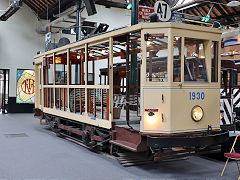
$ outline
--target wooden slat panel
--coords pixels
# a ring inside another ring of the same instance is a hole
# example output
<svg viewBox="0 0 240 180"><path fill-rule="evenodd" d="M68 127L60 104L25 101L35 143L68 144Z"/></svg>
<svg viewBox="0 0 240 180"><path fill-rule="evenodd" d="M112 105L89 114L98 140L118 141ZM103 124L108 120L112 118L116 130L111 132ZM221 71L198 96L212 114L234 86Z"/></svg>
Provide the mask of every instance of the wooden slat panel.
<svg viewBox="0 0 240 180"><path fill-rule="evenodd" d="M31 0L31 2L35 3L35 4L39 6L37 7L41 7L41 9L45 10L47 8L43 6L40 2L35 0Z"/></svg>

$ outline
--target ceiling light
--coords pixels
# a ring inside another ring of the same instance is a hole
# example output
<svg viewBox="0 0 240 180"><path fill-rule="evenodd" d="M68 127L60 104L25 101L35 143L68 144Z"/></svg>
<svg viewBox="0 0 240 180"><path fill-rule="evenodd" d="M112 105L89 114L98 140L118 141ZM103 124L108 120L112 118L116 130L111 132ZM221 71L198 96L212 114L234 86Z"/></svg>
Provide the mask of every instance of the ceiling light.
<svg viewBox="0 0 240 180"><path fill-rule="evenodd" d="M89 53L90 58L91 57L93 56L93 52L91 50Z"/></svg>
<svg viewBox="0 0 240 180"><path fill-rule="evenodd" d="M131 8L132 10L132 4L128 4L126 8L130 10Z"/></svg>
<svg viewBox="0 0 240 180"><path fill-rule="evenodd" d="M150 46L151 45L151 41L147 41L147 46Z"/></svg>
<svg viewBox="0 0 240 180"><path fill-rule="evenodd" d="M238 1L232 1L228 3L227 2L227 6L231 7L235 7L240 5L240 2Z"/></svg>
<svg viewBox="0 0 240 180"><path fill-rule="evenodd" d="M178 41L180 37L175 36L177 37L174 38Z"/></svg>
<svg viewBox="0 0 240 180"><path fill-rule="evenodd" d="M106 49L104 47L102 50L103 55L104 54L106 53Z"/></svg>

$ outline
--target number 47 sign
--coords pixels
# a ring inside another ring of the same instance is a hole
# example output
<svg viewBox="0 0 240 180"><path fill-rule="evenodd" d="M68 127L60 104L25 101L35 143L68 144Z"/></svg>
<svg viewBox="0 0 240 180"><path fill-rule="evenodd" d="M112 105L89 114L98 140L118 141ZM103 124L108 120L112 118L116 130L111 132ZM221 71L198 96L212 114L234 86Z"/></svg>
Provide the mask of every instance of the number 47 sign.
<svg viewBox="0 0 240 180"><path fill-rule="evenodd" d="M162 1L157 1L154 6L154 10L158 15L160 21L165 21L165 22L169 20L171 17L171 10L169 6L166 2Z"/></svg>

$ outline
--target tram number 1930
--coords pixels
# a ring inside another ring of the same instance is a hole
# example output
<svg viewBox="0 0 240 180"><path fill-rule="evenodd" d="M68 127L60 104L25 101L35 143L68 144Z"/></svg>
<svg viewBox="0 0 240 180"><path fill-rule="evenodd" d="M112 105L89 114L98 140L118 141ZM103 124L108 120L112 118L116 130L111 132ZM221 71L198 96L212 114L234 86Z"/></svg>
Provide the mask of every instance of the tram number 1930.
<svg viewBox="0 0 240 180"><path fill-rule="evenodd" d="M204 100L205 96L204 92L189 92L189 100Z"/></svg>

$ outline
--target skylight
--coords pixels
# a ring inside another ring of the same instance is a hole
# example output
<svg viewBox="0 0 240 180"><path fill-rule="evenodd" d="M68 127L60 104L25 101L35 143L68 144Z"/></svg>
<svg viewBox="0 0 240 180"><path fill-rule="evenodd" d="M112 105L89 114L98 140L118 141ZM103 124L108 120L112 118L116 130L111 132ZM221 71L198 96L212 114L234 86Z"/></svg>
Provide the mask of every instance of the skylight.
<svg viewBox="0 0 240 180"><path fill-rule="evenodd" d="M193 0L179 0L177 4L176 5L176 6L187 3Z"/></svg>

